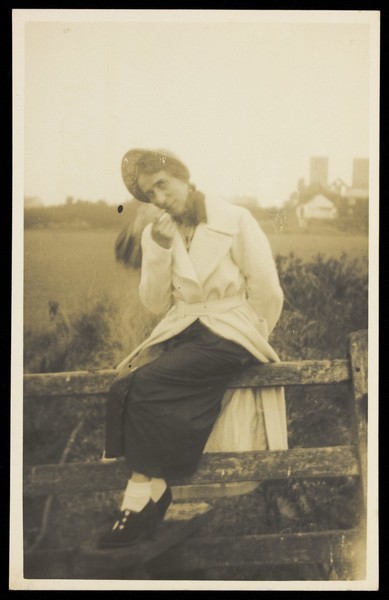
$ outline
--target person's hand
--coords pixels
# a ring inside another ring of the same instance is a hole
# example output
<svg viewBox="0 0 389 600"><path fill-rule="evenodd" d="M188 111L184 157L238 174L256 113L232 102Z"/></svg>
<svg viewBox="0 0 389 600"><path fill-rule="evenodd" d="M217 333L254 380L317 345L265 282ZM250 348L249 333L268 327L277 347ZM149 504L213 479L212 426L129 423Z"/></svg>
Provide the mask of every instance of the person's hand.
<svg viewBox="0 0 389 600"><path fill-rule="evenodd" d="M152 237L155 242L162 247L166 249L171 248L174 234L176 227L170 215L164 212L154 221L152 228Z"/></svg>

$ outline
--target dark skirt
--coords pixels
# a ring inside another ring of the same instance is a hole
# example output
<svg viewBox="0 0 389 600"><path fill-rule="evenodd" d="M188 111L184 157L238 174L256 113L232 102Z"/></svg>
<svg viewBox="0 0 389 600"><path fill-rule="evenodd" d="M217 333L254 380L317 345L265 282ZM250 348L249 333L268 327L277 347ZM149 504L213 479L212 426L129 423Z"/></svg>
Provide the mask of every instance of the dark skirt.
<svg viewBox="0 0 389 600"><path fill-rule="evenodd" d="M116 447L116 452L126 457L130 469L151 477L171 477L189 475L195 471L212 428L219 413L224 392L230 380L254 359L252 355L243 347L214 333L197 321L169 341L166 351L156 359L134 371L115 392L124 395L123 410L120 416L120 448ZM106 445L107 457L111 454Z"/></svg>

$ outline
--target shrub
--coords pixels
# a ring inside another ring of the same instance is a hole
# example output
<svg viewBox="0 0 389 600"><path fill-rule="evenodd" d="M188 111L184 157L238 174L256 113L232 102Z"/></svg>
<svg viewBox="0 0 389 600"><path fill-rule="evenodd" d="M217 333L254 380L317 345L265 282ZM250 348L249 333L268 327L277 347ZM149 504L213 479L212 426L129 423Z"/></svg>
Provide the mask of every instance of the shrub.
<svg viewBox="0 0 389 600"><path fill-rule="evenodd" d="M352 331L368 328L368 276L363 274L362 266L358 260L348 260L347 255L343 254L340 259L330 258L326 259L320 254L308 263L303 261L292 254L288 256L278 256L276 260L281 284L284 291L285 301L283 313L272 338L272 342L283 360L300 359L333 358L345 358L347 350L347 337Z"/></svg>
<svg viewBox="0 0 389 600"><path fill-rule="evenodd" d="M141 305L134 292L134 297L130 299L130 305L126 304L127 300L109 298L105 295L96 299L92 304L88 300L88 307L78 313L67 315L56 301L49 301L50 327L42 329L26 329L24 336L24 371L28 373L60 372L67 371L112 368L150 332L156 319Z"/></svg>
<svg viewBox="0 0 389 600"><path fill-rule="evenodd" d="M285 297L284 311L272 336L271 342L283 360L335 358L344 358L347 353L348 336L351 332L368 327L368 278L359 260L349 260L344 253L340 259L326 258L320 255L307 263L291 254L287 256L278 256L276 260L281 284ZM346 477L336 480L291 480L266 485L267 500L276 528L299 531L354 527L358 520L358 506L355 480ZM286 392L289 447L320 447L353 443L353 432L351 428L348 409L349 397L349 386L291 387Z"/></svg>

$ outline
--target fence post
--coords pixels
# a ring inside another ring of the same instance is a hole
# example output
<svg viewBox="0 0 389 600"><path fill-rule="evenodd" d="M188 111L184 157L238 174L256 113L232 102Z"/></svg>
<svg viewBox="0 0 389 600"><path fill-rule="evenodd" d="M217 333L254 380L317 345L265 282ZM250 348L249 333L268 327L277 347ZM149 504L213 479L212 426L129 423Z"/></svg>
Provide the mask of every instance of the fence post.
<svg viewBox="0 0 389 600"><path fill-rule="evenodd" d="M352 333L349 338L349 347L351 366L351 377L353 392L353 407L357 438L358 450L361 473L361 480L364 506L366 509L367 491L367 433L368 413L367 415L368 404L367 400L368 396L368 335L366 330Z"/></svg>
<svg viewBox="0 0 389 600"><path fill-rule="evenodd" d="M359 557L358 564L354 566L361 573L365 574L366 564L366 519L367 497L367 451L368 419L368 332L365 330L352 333L349 337L349 349L351 369L351 378L353 394L352 405L353 418L357 440L358 454L360 466L361 516L360 520L361 540L360 548L361 552Z"/></svg>

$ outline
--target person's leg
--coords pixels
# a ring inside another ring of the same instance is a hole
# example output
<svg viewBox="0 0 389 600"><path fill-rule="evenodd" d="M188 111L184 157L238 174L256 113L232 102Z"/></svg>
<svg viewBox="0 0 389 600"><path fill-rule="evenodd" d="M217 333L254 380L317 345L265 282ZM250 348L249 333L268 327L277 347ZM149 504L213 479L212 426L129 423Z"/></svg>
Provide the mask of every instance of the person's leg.
<svg viewBox="0 0 389 600"><path fill-rule="evenodd" d="M140 368L132 375L124 419L125 455L128 461L132 476L127 485L122 502L120 516L109 533L102 539L102 545L107 547L125 545L144 539L156 525L157 519L163 517L171 501L171 491L164 478L168 474L189 474L195 470L210 432L219 412L221 402L228 380L252 359L245 349L214 334L198 324L179 336L171 349L152 362Z"/></svg>
<svg viewBox="0 0 389 600"><path fill-rule="evenodd" d="M242 347L218 336L202 327L195 336L181 335L177 345L149 364L136 371L132 379L124 416L124 453L132 470L154 477L163 477L187 475L194 472L214 423L219 413L221 403L228 381L252 359L251 355Z"/></svg>
<svg viewBox="0 0 389 600"><path fill-rule="evenodd" d="M136 512L140 512L146 505L150 499L157 503L163 495L167 487L166 481L162 478L151 478L141 473L133 472L130 479L128 481L121 504L121 510L130 510Z"/></svg>
<svg viewBox="0 0 389 600"><path fill-rule="evenodd" d="M101 536L98 543L100 548L113 548L131 545L151 537L155 532L158 522L162 520L172 500L171 490L163 479L150 478L143 474L134 472L128 481L117 516L110 530Z"/></svg>

